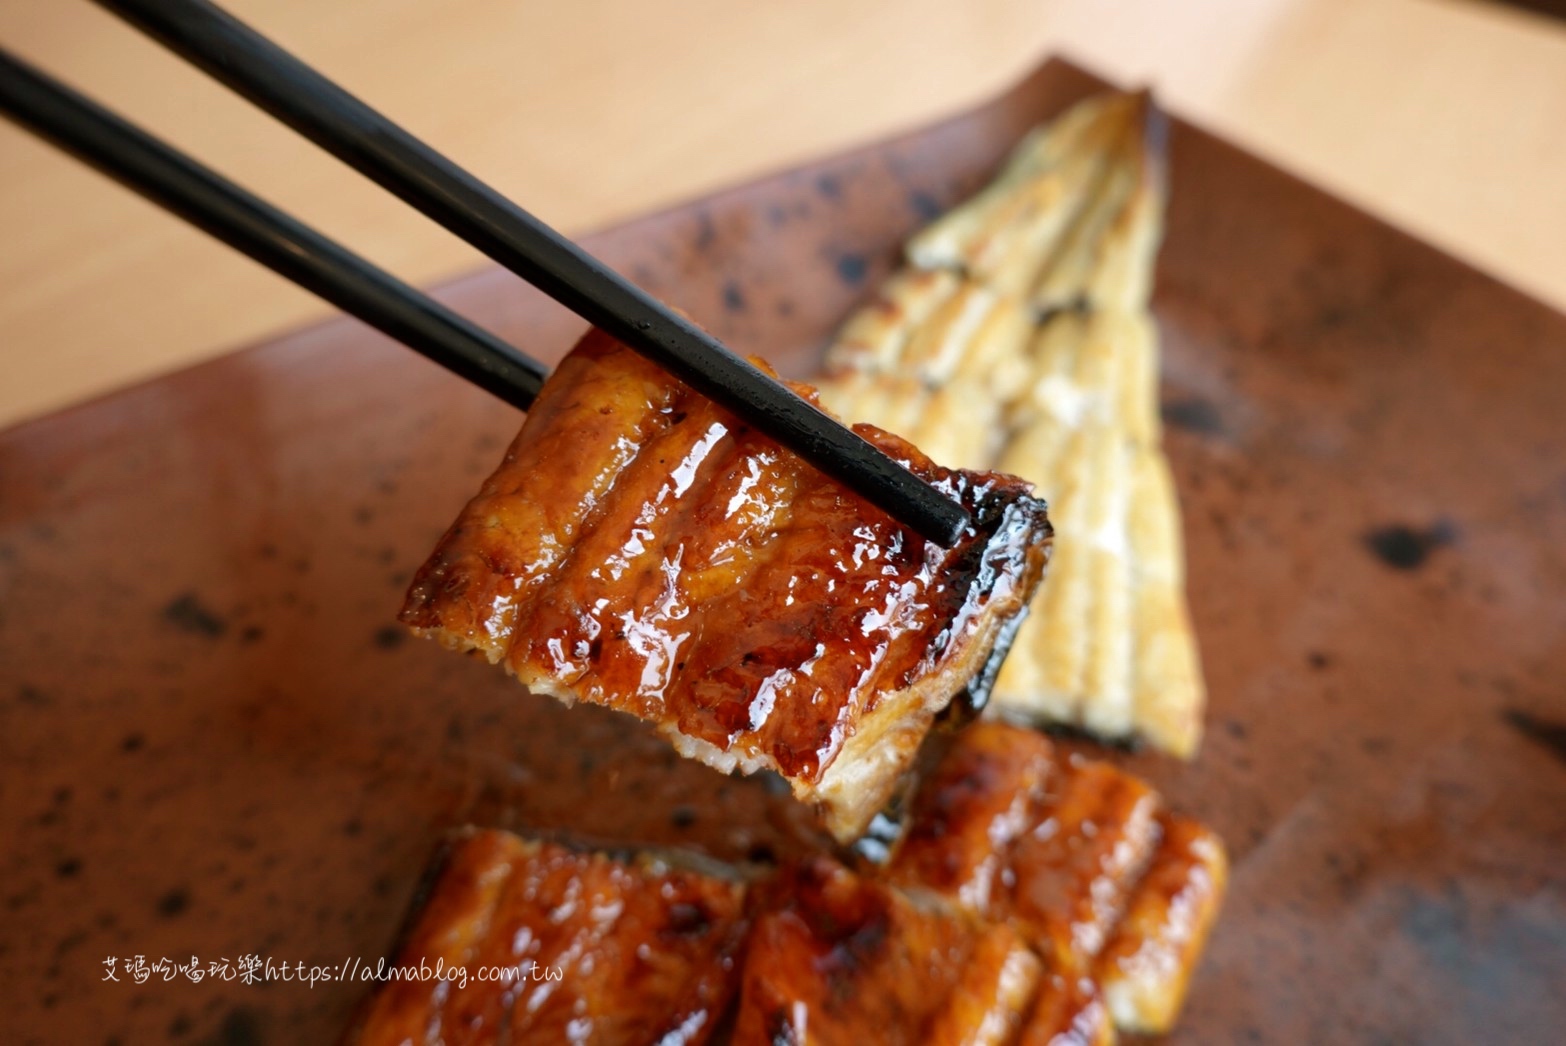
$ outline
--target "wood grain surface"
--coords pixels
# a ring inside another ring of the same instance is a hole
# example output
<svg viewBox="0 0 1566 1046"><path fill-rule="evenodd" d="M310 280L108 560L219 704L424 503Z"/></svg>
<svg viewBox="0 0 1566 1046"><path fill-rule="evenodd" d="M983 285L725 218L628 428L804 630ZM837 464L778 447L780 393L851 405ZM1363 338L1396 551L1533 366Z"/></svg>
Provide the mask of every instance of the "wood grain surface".
<svg viewBox="0 0 1566 1046"><path fill-rule="evenodd" d="M1065 53L1121 82L1153 82L1171 107L1550 302L1566 299L1566 31L1547 19L1459 0L1011 0L799 0L783 5L710 0L529 2L510 0L229 0L229 7L560 227L578 233L957 111L1002 92L1047 53ZM14 129L0 124L0 425L326 315L320 303ZM82 0L10 0L0 5L0 42L125 113L409 279L424 284L478 265L473 252Z"/></svg>

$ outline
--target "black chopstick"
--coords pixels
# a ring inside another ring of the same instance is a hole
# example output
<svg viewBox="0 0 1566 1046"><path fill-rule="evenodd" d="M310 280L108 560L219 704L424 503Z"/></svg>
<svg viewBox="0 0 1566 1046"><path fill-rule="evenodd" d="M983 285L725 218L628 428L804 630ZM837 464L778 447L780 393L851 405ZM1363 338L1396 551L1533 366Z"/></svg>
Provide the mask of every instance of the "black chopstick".
<svg viewBox="0 0 1566 1046"><path fill-rule="evenodd" d="M0 112L135 191L303 287L473 383L526 410L548 374L543 365L382 270L38 70L0 50Z"/></svg>
<svg viewBox="0 0 1566 1046"><path fill-rule="evenodd" d="M551 297L757 427L931 540L950 546L971 522L963 509L856 434L836 422L488 186L255 31L205 0L96 0L101 4L450 230Z"/></svg>

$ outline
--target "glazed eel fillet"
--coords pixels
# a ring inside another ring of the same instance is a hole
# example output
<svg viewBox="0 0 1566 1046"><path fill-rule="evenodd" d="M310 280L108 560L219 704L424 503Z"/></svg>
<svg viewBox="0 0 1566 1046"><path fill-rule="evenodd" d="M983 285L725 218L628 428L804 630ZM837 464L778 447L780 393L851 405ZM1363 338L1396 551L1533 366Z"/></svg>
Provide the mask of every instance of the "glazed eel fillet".
<svg viewBox="0 0 1566 1046"><path fill-rule="evenodd" d="M386 980L361 1008L343 1046L448 1046L507 1043L698 1044L706 1042L732 1000L738 954L746 936L745 885L736 878L678 866L648 855L626 860L576 851L554 843L526 841L503 831L467 831L454 838L438 861L428 899L407 928L394 956L394 967L411 975ZM411 976L422 969L441 976Z"/></svg>
<svg viewBox="0 0 1566 1046"><path fill-rule="evenodd" d="M889 863L851 868L822 853L772 869L737 869L672 854L610 857L490 831L462 833L449 847L433 887L395 954L398 968L461 967L466 982L388 981L365 1003L346 1041L353 1046L559 1042L848 1046L1104 1046L1119 1032L1162 1033L1172 1028L1221 901L1228 871L1223 846L1208 828L1168 810L1147 784L1107 763L1058 756L1046 737L1009 724L985 721L961 732L919 786ZM561 970L560 980L478 981L479 966Z"/></svg>
<svg viewBox="0 0 1566 1046"><path fill-rule="evenodd" d="M546 383L503 463L462 512L415 578L400 617L405 623L455 649L480 651L537 693L612 707L654 724L683 754L728 772L777 771L799 799L819 805L825 826L841 841L857 837L891 794L939 712L976 680L992 679L1011 632L1043 575L1050 524L1027 483L996 473L945 469L903 440L867 425L856 431L972 512L975 523L950 550L931 544L609 337L593 331L567 356Z"/></svg>
<svg viewBox="0 0 1566 1046"><path fill-rule="evenodd" d="M1032 1026L1079 1029L1081 1043L1110 1041L1112 1027L1137 1033L1161 1033L1172 1027L1221 902L1229 871L1223 844L1209 828L1168 810L1150 785L1106 762L1057 755L1044 735L1002 722L988 720L963 731L910 802L909 824L886 868L886 879L911 895L930 891L980 920L1006 924L1018 932L1045 962Z"/></svg>

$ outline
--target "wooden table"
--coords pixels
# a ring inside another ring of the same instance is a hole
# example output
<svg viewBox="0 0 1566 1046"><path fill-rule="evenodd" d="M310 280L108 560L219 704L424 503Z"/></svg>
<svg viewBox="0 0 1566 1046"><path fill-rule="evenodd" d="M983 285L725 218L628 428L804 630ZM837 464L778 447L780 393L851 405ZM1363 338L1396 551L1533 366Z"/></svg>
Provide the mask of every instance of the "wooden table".
<svg viewBox="0 0 1566 1046"><path fill-rule="evenodd" d="M768 5L709 0L576 0L569 4L484 0L228 0L229 7L558 226L578 232L950 113L1002 90L1047 52L1066 53L1120 81L1154 83L1168 105L1561 308L1566 300L1566 29L1504 8L1431 0L1011 0L805 0ZM16 130L0 126L0 343L7 378L0 385L0 424L219 353L326 313L322 304ZM82 0L15 0L0 7L0 41L416 283L429 283L481 264L475 253Z"/></svg>

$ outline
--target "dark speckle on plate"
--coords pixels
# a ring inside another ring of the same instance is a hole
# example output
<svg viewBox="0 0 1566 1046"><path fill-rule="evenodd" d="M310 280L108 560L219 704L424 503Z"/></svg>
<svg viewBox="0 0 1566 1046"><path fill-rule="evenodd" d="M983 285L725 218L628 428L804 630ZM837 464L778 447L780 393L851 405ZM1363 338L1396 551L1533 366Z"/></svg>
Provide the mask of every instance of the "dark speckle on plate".
<svg viewBox="0 0 1566 1046"><path fill-rule="evenodd" d="M843 282L852 285L861 284L865 279L868 272L868 262L863 255L855 253L845 253L838 256L836 263L836 271Z"/></svg>
<svg viewBox="0 0 1566 1046"><path fill-rule="evenodd" d="M265 1041L262 1031L261 1022L256 1012L247 1007L239 1006L228 1012L214 1034L204 1042L204 1046L258 1046Z"/></svg>
<svg viewBox="0 0 1566 1046"><path fill-rule="evenodd" d="M1525 737L1539 745L1566 765L1566 723L1543 718L1521 709L1510 708L1503 711L1503 720Z"/></svg>
<svg viewBox="0 0 1566 1046"><path fill-rule="evenodd" d="M909 205L917 217L923 222L929 222L940 216L944 209L939 200L929 193L922 191L914 191L908 194Z"/></svg>
<svg viewBox="0 0 1566 1046"><path fill-rule="evenodd" d="M1170 426L1206 436L1223 436L1226 432L1226 427L1218 407L1208 400L1199 398L1186 398L1162 403L1160 410L1163 421Z"/></svg>
<svg viewBox="0 0 1566 1046"><path fill-rule="evenodd" d="M723 293L724 307L730 312L744 312L748 306L742 289L736 281L731 280L724 284Z"/></svg>
<svg viewBox="0 0 1566 1046"><path fill-rule="evenodd" d="M228 625L218 614L202 603L194 592L187 592L178 596L163 608L162 615L167 621L186 632L211 638L222 637Z"/></svg>
<svg viewBox="0 0 1566 1046"><path fill-rule="evenodd" d="M182 914L188 909L190 902L190 896L187 889L182 887L169 890L159 898L156 904L156 909L159 915L165 918L173 918Z"/></svg>
<svg viewBox="0 0 1566 1046"><path fill-rule="evenodd" d="M21 704L37 708L47 707L52 703L48 695L37 687L24 683L19 686L17 699Z"/></svg>
<svg viewBox="0 0 1566 1046"><path fill-rule="evenodd" d="M1423 566L1435 549L1452 543L1456 535L1455 527L1443 520L1425 529L1400 523L1375 527L1364 535L1364 544L1382 562L1395 569L1413 571Z"/></svg>

